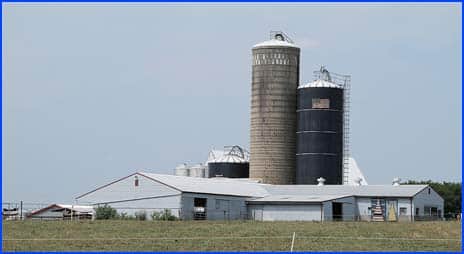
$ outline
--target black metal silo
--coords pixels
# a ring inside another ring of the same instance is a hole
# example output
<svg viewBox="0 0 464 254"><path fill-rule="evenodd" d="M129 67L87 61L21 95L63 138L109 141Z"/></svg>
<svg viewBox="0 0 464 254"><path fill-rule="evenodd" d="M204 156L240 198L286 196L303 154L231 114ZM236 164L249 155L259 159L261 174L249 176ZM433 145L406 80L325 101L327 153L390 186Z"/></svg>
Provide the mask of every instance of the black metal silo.
<svg viewBox="0 0 464 254"><path fill-rule="evenodd" d="M249 176L249 163L247 162L240 163L226 162L212 162L208 163L208 177L218 177L218 176L230 178L248 178Z"/></svg>
<svg viewBox="0 0 464 254"><path fill-rule="evenodd" d="M343 112L344 98L343 94L344 90L335 86L323 86L304 86L299 88L297 92L297 143L296 166L296 184L317 184L317 178L322 177L326 179L325 184L343 184Z"/></svg>

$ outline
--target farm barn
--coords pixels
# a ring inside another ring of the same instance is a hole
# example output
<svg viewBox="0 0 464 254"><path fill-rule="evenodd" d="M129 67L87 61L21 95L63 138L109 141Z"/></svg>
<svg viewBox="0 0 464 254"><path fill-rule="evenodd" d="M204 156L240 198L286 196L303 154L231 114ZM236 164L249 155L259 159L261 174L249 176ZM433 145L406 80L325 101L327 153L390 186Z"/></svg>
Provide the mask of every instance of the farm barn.
<svg viewBox="0 0 464 254"><path fill-rule="evenodd" d="M102 186L77 197L76 202L80 205L88 205L96 207L107 204L121 212L132 214L139 211L144 211L148 214L166 209L180 219L189 220L193 219L224 220L249 219L268 221L324 221L339 220L350 221L354 220L377 221L408 221L438 219L443 217L443 200L429 185L400 185L397 181L392 185L324 185L322 181L317 185L281 185L263 184L251 179L211 178L200 178L138 172Z"/></svg>

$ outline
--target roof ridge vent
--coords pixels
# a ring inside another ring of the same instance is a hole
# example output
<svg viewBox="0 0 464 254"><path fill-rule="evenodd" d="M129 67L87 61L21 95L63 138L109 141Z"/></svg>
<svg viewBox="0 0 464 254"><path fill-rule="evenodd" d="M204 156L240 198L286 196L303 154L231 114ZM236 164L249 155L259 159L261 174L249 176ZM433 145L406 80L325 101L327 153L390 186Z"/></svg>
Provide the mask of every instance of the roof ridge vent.
<svg viewBox="0 0 464 254"><path fill-rule="evenodd" d="M354 180L356 186L361 186L362 184L361 183L363 179L360 177L356 177Z"/></svg>

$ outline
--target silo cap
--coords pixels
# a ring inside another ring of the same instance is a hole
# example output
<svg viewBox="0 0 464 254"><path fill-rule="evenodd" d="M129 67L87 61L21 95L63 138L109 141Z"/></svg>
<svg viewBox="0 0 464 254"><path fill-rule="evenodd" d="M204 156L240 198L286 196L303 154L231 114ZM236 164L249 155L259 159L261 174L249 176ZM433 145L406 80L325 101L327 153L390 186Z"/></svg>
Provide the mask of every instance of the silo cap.
<svg viewBox="0 0 464 254"><path fill-rule="evenodd" d="M295 44L284 40L280 40L275 38L273 39L259 43L253 46L253 48L264 47L289 47L298 48L300 47Z"/></svg>
<svg viewBox="0 0 464 254"><path fill-rule="evenodd" d="M336 84L332 82L320 79L304 84L300 84L297 89L304 88L320 87L329 88L336 88L343 89L343 86Z"/></svg>

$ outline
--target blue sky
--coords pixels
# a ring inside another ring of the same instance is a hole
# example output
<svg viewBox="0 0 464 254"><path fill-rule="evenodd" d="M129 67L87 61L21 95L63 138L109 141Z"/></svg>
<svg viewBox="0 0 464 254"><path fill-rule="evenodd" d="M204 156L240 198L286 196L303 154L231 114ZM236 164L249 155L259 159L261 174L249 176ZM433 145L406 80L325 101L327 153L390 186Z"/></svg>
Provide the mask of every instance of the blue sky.
<svg viewBox="0 0 464 254"><path fill-rule="evenodd" d="M8 4L3 7L3 98L2 188L4 201L57 202L71 202L74 197L93 188L141 169L161 173L172 173L176 164L204 162L210 148L238 144L249 148L249 129L251 81L251 45L269 39L269 30L284 30L302 49L300 82L312 81L312 72L323 64L331 71L352 75L351 106L351 151L370 184L390 184L394 177L418 180L461 181L461 94L462 16L460 4L182 4Z"/></svg>

